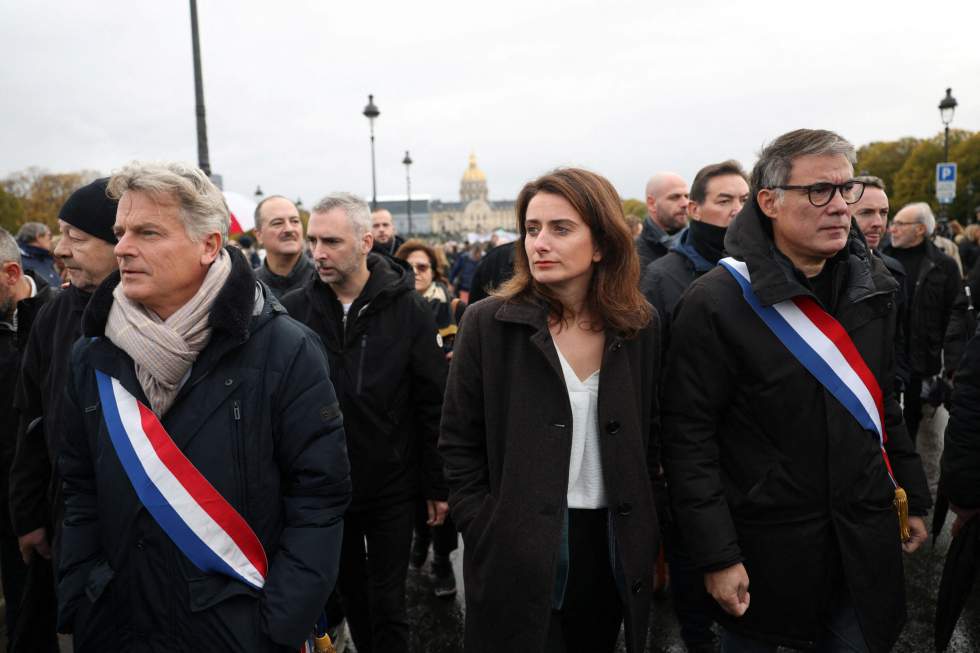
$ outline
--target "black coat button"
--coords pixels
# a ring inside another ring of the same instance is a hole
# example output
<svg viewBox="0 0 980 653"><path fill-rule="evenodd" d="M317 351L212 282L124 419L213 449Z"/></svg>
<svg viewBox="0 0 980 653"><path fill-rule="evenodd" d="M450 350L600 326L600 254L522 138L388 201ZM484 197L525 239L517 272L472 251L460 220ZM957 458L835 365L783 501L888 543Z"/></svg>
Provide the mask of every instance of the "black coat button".
<svg viewBox="0 0 980 653"><path fill-rule="evenodd" d="M632 507L631 503L627 502L621 502L618 506L617 510L620 516L628 516L632 511Z"/></svg>
<svg viewBox="0 0 980 653"><path fill-rule="evenodd" d="M621 424L616 420L609 420L606 425L606 431L610 434L615 434L619 432Z"/></svg>
<svg viewBox="0 0 980 653"><path fill-rule="evenodd" d="M631 589L634 594L639 594L642 590L644 585L642 580L637 580L632 584Z"/></svg>
<svg viewBox="0 0 980 653"><path fill-rule="evenodd" d="M145 548L143 539L139 539L136 543L136 547L138 550L142 550Z"/></svg>

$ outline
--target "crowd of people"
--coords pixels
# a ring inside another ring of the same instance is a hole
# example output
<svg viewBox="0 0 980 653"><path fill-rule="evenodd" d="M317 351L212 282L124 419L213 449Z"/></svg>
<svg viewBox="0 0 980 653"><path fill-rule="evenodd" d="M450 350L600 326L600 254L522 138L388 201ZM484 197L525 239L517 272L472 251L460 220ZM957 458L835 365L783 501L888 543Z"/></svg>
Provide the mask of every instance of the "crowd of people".
<svg viewBox="0 0 980 653"><path fill-rule="evenodd" d="M463 541L465 651L612 652L621 635L629 652L645 651L653 596L669 590L687 651L775 652L779 646L835 651L889 651L907 618L902 562L928 539L925 518L933 502L915 443L925 403L945 403L951 410L940 488L956 517L954 533L975 536L980 470L980 348L973 300L980 292L980 228L971 225L949 243L926 202L891 208L883 181L854 173L854 146L832 131L796 129L768 143L749 174L734 159L704 166L691 182L666 171L649 178L643 224L631 225L613 184L593 171L562 167L525 184L516 201L518 241L456 250L397 234L392 216L348 192L329 193L313 206L306 226L294 202L275 194L256 206L254 237L229 242L229 214L221 193L200 170L183 164L134 162L75 191L59 212L59 236L36 222L0 236L3 415L0 552L9 651L58 651L58 633L71 635L74 651L297 651L322 646L346 623L358 653L409 651L406 582L409 569L428 569L436 597L458 593L451 556Z"/></svg>

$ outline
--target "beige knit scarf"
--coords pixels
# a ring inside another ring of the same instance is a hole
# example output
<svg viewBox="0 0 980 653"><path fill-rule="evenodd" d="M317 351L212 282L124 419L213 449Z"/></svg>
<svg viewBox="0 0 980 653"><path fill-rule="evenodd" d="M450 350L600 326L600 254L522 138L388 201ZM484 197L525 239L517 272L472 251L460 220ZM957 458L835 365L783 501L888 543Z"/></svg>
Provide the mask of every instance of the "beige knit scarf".
<svg viewBox="0 0 980 653"><path fill-rule="evenodd" d="M113 292L114 301L109 314L105 332L110 341L134 358L137 377L154 413L162 417L172 405L188 371L209 341L212 331L209 320L211 307L230 274L231 264L229 254L223 250L210 268L200 288L193 297L166 320L162 320L155 314L124 296L121 283Z"/></svg>

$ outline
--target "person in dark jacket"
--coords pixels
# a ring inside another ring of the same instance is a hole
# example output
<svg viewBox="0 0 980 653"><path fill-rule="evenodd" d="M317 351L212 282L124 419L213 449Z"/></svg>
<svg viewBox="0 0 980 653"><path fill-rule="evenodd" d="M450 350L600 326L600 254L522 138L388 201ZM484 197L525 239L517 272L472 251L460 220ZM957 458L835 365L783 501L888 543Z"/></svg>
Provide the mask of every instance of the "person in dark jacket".
<svg viewBox="0 0 980 653"><path fill-rule="evenodd" d="M414 291L414 278L398 260L371 252L373 239L368 204L348 192L329 195L313 206L307 231L318 275L282 300L292 316L318 333L327 349L331 375L342 409L352 471L353 499L345 520L338 588L356 648L361 653L408 653L409 629L406 609L405 589L416 502L425 499L429 526L442 524L448 511L441 459L436 448L447 364L438 343L435 322L423 299Z"/></svg>
<svg viewBox="0 0 980 653"><path fill-rule="evenodd" d="M306 256L303 235L303 227L297 207L287 198L277 195L265 197L256 207L255 212L256 238L266 251L266 258L256 270L256 277L268 285L277 299L281 299L285 294L302 286L314 275L314 268L311 260Z"/></svg>
<svg viewBox="0 0 980 653"><path fill-rule="evenodd" d="M505 243L498 245L485 254L478 263L473 273L470 288L469 303L474 303L487 297L497 288L513 276L515 243Z"/></svg>
<svg viewBox="0 0 980 653"><path fill-rule="evenodd" d="M639 259L641 274L651 262L667 254L672 244L671 237L679 232L686 225L689 194L687 183L675 173L656 173L646 184L645 193L648 216L643 222L640 235L636 238L635 243Z"/></svg>
<svg viewBox="0 0 980 653"><path fill-rule="evenodd" d="M879 177L864 175L854 178L864 184L864 191L858 202L851 206L852 217L862 234L869 249L882 260L888 270L900 285L896 293L897 315L904 316L906 303L906 272L904 266L895 258L881 252L880 248L886 235L889 212L889 202L884 183ZM905 324L901 316L896 325L896 393L901 394L909 383L910 373L906 347Z"/></svg>
<svg viewBox="0 0 980 653"><path fill-rule="evenodd" d="M669 329L674 307L690 284L715 266L723 254L725 232L748 198L747 176L738 161L730 160L706 166L697 173L691 187L688 226L675 237L670 253L648 264L641 280L641 290L659 315L665 351L669 344ZM687 649L691 653L716 650L716 638L712 630L712 601L705 591L701 571L692 564L674 527L668 505L658 505L670 569L670 587L674 609L681 627L681 635Z"/></svg>
<svg viewBox="0 0 980 653"><path fill-rule="evenodd" d="M32 271L35 275L43 278L47 285L56 288L60 286L61 281L52 252L52 232L46 225L36 222L27 222L20 227L17 236L24 270Z"/></svg>
<svg viewBox="0 0 980 653"><path fill-rule="evenodd" d="M64 409L71 349L81 332L82 312L95 288L116 268L113 228L117 203L106 196L107 177L78 189L70 196L59 212L60 239L54 251L67 267L69 285L38 310L26 345L15 401L19 416L16 450L10 472L10 510L12 523L23 558L29 565L29 580L25 590L23 604L25 608L16 637L27 650L57 650L55 638L56 610L54 570L60 541L63 507L60 476L57 471L57 461L68 420Z"/></svg>
<svg viewBox="0 0 980 653"><path fill-rule="evenodd" d="M450 270L448 278L458 297L468 304L470 302L469 295L472 285L472 280L477 267L483 256L481 244L475 243L469 246L468 250L460 255L453 264Z"/></svg>
<svg viewBox="0 0 980 653"><path fill-rule="evenodd" d="M690 283L715 266L723 253L725 232L728 225L740 211L748 197L748 186L745 173L737 161L729 160L702 168L697 174L691 187L688 225L674 238L669 252L646 266L641 276L641 290L658 312L664 333L668 331L673 309Z"/></svg>
<svg viewBox="0 0 980 653"><path fill-rule="evenodd" d="M392 215L387 209L376 209L371 214L371 230L373 237L372 251L385 256L394 257L399 248L404 244L405 240L398 233Z"/></svg>
<svg viewBox="0 0 980 653"><path fill-rule="evenodd" d="M639 265L620 199L610 182L592 172L562 168L527 184L516 200L521 246L515 250L515 275L494 296L467 308L448 381L440 440L450 491L451 512L464 538L465 653L590 651L612 652L624 618L626 650L638 653L645 647L659 531L652 489L653 442L658 426L657 393L660 358L657 318L638 290Z"/></svg>
<svg viewBox="0 0 980 653"><path fill-rule="evenodd" d="M59 628L74 635L74 651L295 651L307 640L336 578L343 514L351 494L341 415L328 373L325 354L315 334L288 317L274 296L258 281L238 248L223 248L230 219L221 193L198 168L173 163L149 164L134 162L113 175L108 190L119 202L115 231L120 269L100 284L84 313L83 337L74 346L66 403L69 420L58 465L64 479L65 515L59 570ZM240 563L220 538L234 516L243 521L234 544L243 543L243 531L260 549ZM213 567L188 540L191 532L227 565ZM126 398L139 408L141 432L125 423ZM186 491L174 494L161 470L166 467ZM200 487L210 487L219 495L200 504ZM144 482L137 482L136 467L145 468ZM155 456L144 447L149 433ZM188 469L200 475L193 486Z"/></svg>
<svg viewBox="0 0 980 653"><path fill-rule="evenodd" d="M957 517L953 527L955 533L968 521L980 514L980 330L978 330L968 343L955 376L955 382L941 463L940 491L948 497L951 509Z"/></svg>
<svg viewBox="0 0 980 653"><path fill-rule="evenodd" d="M28 570L21 556L17 538L10 519L9 500L9 473L15 451L19 417L14 405L14 396L24 348L36 313L56 292L41 277L35 277L33 272L23 270L17 241L6 230L0 229L0 426L0 524L0 574L5 602L4 608L7 649L12 651L22 644L16 637L23 628L19 628L20 607Z"/></svg>
<svg viewBox="0 0 980 653"><path fill-rule="evenodd" d="M751 278L750 289L762 307L805 296L841 325L881 390L883 427L888 436L882 448L878 433L865 429L791 352L750 305L732 271L720 265L694 282L676 308L663 395L664 463L675 517L691 558L704 571L706 587L718 604L725 651L776 651L777 645L826 650L890 651L906 620L902 551L914 552L928 536L923 518L931 503L923 467L907 434L893 389L896 282L853 229L848 204L858 200L863 186L853 180L854 147L832 131L798 130L780 136L763 150L751 176L751 199L728 229L724 247L735 263L743 262ZM896 482L907 492L910 538L901 542L895 489L882 453L886 450Z"/></svg>
<svg viewBox="0 0 980 653"><path fill-rule="evenodd" d="M443 351L450 355L465 305L457 298L453 298L445 284L445 276L435 249L421 240L409 239L395 253L395 258L405 261L414 271L415 290L426 302L432 312L441 341ZM456 580L449 554L458 549L458 533L448 514L443 524L431 527L427 524L428 512L424 501L419 501L409 565L416 569L421 569L427 560L430 544L433 550L432 569L434 595L448 599L456 594Z"/></svg>
<svg viewBox="0 0 980 653"><path fill-rule="evenodd" d="M961 276L955 261L940 251L930 240L935 230L936 221L927 203L912 203L897 212L890 227L891 243L883 249L885 254L895 257L906 270L905 290L906 304L904 314L900 316L904 327L906 356L909 369L909 376L904 395L905 422L910 436L915 443L922 416L922 389L924 380L939 374L942 369L942 349L956 301L961 292Z"/></svg>

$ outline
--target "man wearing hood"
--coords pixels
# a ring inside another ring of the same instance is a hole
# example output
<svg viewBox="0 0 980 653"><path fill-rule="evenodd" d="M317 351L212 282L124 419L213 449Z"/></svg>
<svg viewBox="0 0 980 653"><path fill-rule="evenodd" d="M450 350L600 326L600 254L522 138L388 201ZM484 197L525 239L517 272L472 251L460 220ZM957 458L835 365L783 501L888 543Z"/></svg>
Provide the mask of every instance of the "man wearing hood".
<svg viewBox="0 0 980 653"><path fill-rule="evenodd" d="M405 586L417 499L426 499L429 525L442 524L448 509L441 457L436 448L447 369L431 311L414 289L414 276L400 261L372 252L371 215L366 201L347 193L330 194L314 206L306 231L318 275L282 299L290 314L320 335L327 349L331 376L343 411L354 494L345 521L338 588L356 648L360 653L408 653L409 631L405 599Z"/></svg>
<svg viewBox="0 0 980 653"><path fill-rule="evenodd" d="M722 256L726 229L748 199L748 185L745 173L737 161L730 160L709 165L700 170L692 183L688 208L689 225L678 233L666 255L646 265L641 282L641 289L650 303L658 310L664 330L668 326L673 309L688 286L696 279L714 267Z"/></svg>
<svg viewBox="0 0 980 653"><path fill-rule="evenodd" d="M681 230L687 222L687 211L689 199L689 192L687 184L684 179L674 173L662 172L651 177L646 184L645 193L648 216L643 222L641 232L635 242L642 270L651 262L665 255L669 251L672 236Z"/></svg>
<svg viewBox="0 0 980 653"><path fill-rule="evenodd" d="M16 451L10 472L10 503L11 519L23 558L30 566L31 582L25 592L23 616L32 621L32 627L18 630L31 639L26 650L50 650L54 640L56 611L52 559L56 562L62 523L63 505L61 479L56 468L63 434L69 421L65 413L65 388L69 373L72 346L82 333L82 314L93 292L117 267L113 249L116 239L112 231L117 203L106 195L108 178L102 178L76 190L59 211L59 228L62 236L54 252L65 264L70 284L38 312L26 346L15 402L20 414Z"/></svg>
<svg viewBox="0 0 980 653"><path fill-rule="evenodd" d="M717 603L725 651L776 651L777 646L875 652L892 650L906 619L902 553L915 551L928 536L923 519L931 502L923 467L908 435L893 388L897 284L878 257L872 256L852 223L849 206L860 199L864 186L853 178L854 147L832 131L798 130L780 136L763 150L751 176L751 198L725 233L726 260L692 284L676 307L662 401L664 460L673 510L687 553L704 575L705 587ZM868 398L865 404L846 404L845 388ZM896 485L905 491L908 518L895 510L904 504ZM836 358L823 342L833 342Z"/></svg>

